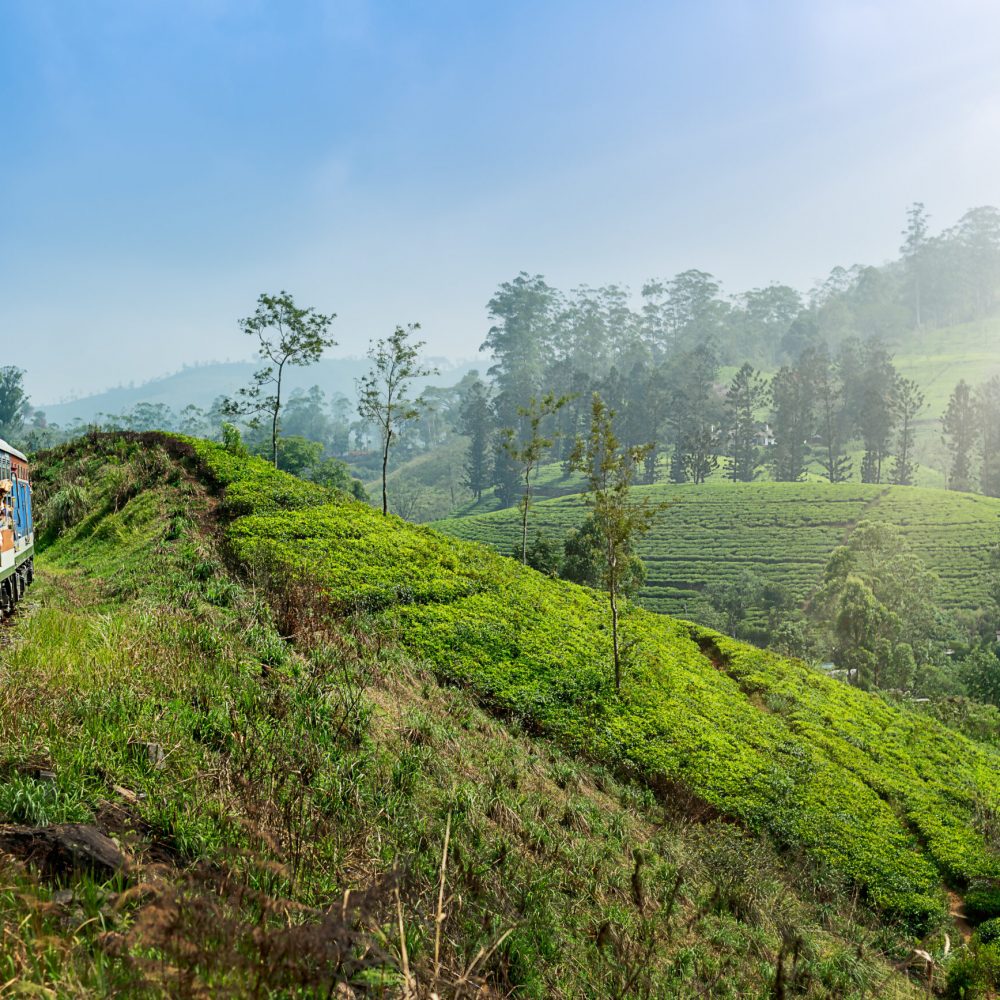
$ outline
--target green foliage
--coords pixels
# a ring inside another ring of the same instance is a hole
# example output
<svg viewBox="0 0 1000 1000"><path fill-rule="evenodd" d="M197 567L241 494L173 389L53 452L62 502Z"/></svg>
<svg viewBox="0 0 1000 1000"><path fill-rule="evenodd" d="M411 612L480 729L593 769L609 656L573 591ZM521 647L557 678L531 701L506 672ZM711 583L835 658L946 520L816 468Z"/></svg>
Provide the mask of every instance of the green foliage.
<svg viewBox="0 0 1000 1000"><path fill-rule="evenodd" d="M88 508L88 497L86 489L79 484L68 483L50 497L41 514L40 519L46 532L50 531L58 534L77 523L84 515Z"/></svg>
<svg viewBox="0 0 1000 1000"><path fill-rule="evenodd" d="M468 685L480 698L557 739L563 746L659 783L679 783L709 806L806 853L864 888L873 903L921 925L937 919L944 909L939 883L998 877L1000 864L972 820L981 803L1000 805L998 755L917 714L822 676L803 665L637 609L628 610L628 632L642 638L618 700L609 698L609 682L601 667L612 651L601 600L590 591L543 577L479 546L456 542L345 500L301 492L298 483L280 487L281 475L254 461L236 463L215 445L194 445L213 477L226 485L226 509L239 515L226 531L233 554L245 565L314 584L330 608L366 613L370 626L395 636L409 651L431 663L440 676Z"/></svg>
<svg viewBox="0 0 1000 1000"><path fill-rule="evenodd" d="M363 484L358 480L351 477L347 464L337 459L331 458L326 458L311 467L308 471L308 479L330 489L338 489L351 494L358 500L367 501L368 495Z"/></svg>
<svg viewBox="0 0 1000 1000"><path fill-rule="evenodd" d="M965 893L965 911L973 921L985 921L1000 918L1000 886L993 884L976 884Z"/></svg>
<svg viewBox="0 0 1000 1000"><path fill-rule="evenodd" d="M0 436L11 438L20 431L23 426L25 417L30 408L27 395L23 385L24 371L14 366L0 366Z"/></svg>
<svg viewBox="0 0 1000 1000"><path fill-rule="evenodd" d="M815 613L828 626L834 658L854 682L866 686L911 689L915 671L914 648L922 651L923 659L930 659L936 623L935 609L931 599L937 582L906 544L900 530L887 522L860 521L846 544L835 549L827 563L824 586L812 601Z"/></svg>
<svg viewBox="0 0 1000 1000"><path fill-rule="evenodd" d="M603 551L602 538L596 521L592 514L580 526L567 534L563 547L563 556L558 574L568 581L597 589L603 587ZM632 597L639 592L646 578L645 567L641 559L634 551L633 543L631 539L623 549L626 565L621 577L621 592L628 597Z"/></svg>
<svg viewBox="0 0 1000 1000"><path fill-rule="evenodd" d="M425 406L423 399L413 401L407 398L408 388L414 379L437 373L437 369L422 364L419 359L420 350L424 345L423 341L411 342L411 335L421 327L414 322L405 328L397 326L391 336L371 345L368 352L373 365L369 372L357 382L358 400L358 413L362 419L377 429L381 438L382 458L381 469L383 514L388 515L387 473L390 450L394 439L405 425L418 417Z"/></svg>
<svg viewBox="0 0 1000 1000"><path fill-rule="evenodd" d="M270 418L270 449L272 462L277 466L279 421L283 403L282 392L286 366L307 366L317 362L327 348L335 346L336 342L327 332L336 316L320 314L312 308L298 308L289 292L281 291L276 295L260 294L254 314L239 321L240 330L257 341L259 355L265 366L254 374L252 385L239 390L236 397L224 400L222 410L225 415L251 417L250 425L256 427L263 413Z"/></svg>
<svg viewBox="0 0 1000 1000"><path fill-rule="evenodd" d="M989 944L1000 941L1000 918L992 918L985 921L977 927L976 934L979 941L984 944Z"/></svg>
<svg viewBox="0 0 1000 1000"><path fill-rule="evenodd" d="M527 548L525 565L548 576L558 576L560 571L560 554L557 546L543 535L537 533L534 540ZM511 553L511 557L520 560L526 555L518 546Z"/></svg>
<svg viewBox="0 0 1000 1000"><path fill-rule="evenodd" d="M650 450L650 446L623 447L613 428L614 414L596 392L592 398L590 432L585 442L581 442L573 458L574 465L586 477L588 488L586 501L593 511L592 518L600 543L600 580L609 597L612 631L612 651L616 693L621 690L621 660L618 601L626 586L634 581L634 550L637 539L646 534L664 505L658 505L645 498L633 500L631 490L636 473Z"/></svg>
<svg viewBox="0 0 1000 1000"><path fill-rule="evenodd" d="M553 446L555 439L543 433L543 424L549 423L569 401L569 396L558 397L550 393L539 399L532 397L527 407L518 407L518 415L525 426L526 435L522 441L514 427L503 428L500 439L501 447L512 464L517 467L522 484L522 492L518 506L521 513L521 562L527 564L528 517L532 502L532 477L545 455Z"/></svg>
<svg viewBox="0 0 1000 1000"><path fill-rule="evenodd" d="M245 457L249 454L248 450L244 444L239 429L233 424L229 422L224 422L222 426L222 442L223 446L228 453L237 457Z"/></svg>
<svg viewBox="0 0 1000 1000"><path fill-rule="evenodd" d="M299 477L318 463L323 451L323 446L320 442L312 441L300 436L279 437L277 464L279 468Z"/></svg>
<svg viewBox="0 0 1000 1000"><path fill-rule="evenodd" d="M78 820L124 826L138 889L113 895L91 877L72 877L69 902L5 855L0 886L0 980L34 996L243 996L249 983L263 996L329 996L340 978L358 992L392 992L402 983L398 923L401 910L411 973L422 991L445 994L477 953L497 955L474 970L496 994L528 997L705 994L723 982L734 995L767 995L789 923L802 933L792 980L804 995L862 997L890 982L901 996L912 991L881 954L905 944L896 928L875 925L834 873L782 855L757 831L710 819L680 785L661 798L648 786L491 718L476 703L485 675L469 690L434 684L424 657L410 658L390 638L402 593L380 613L306 628L293 645L255 588L227 575L219 539L204 530L216 501L189 476L167 474L114 509L118 464L139 460L143 444L100 439L50 457L37 476L50 489L78 476L90 484L94 512L52 544L39 563L35 613L13 623L0 694L0 822ZM575 642L593 642L598 621L591 594L544 579L482 549L457 544L280 473L262 459L236 459L220 447L174 441L170 446L188 470L224 486L222 516L245 520L296 518L306 534L344 532L323 561L334 564L360 531L354 579L342 578L338 596L409 559L432 586L483 570L480 593L493 617L508 610L501 591L509 587L519 608L539 600L552 611L566 611L563 598L579 599L586 624L565 620ZM369 966L337 975L327 942L342 940L336 914L356 899L352 955L369 955ZM446 825L451 833L446 859L441 983L434 976L435 911ZM681 629L654 643L677 648L679 681L700 656ZM368 876L400 866L398 909L393 885ZM559 637L536 655L541 665L563 652ZM472 624L459 597L448 627ZM162 768L145 751L149 741L166 749ZM428 589L425 599L447 613L448 598ZM502 680L504 663L484 663L487 672ZM288 537L279 560L299 543ZM619 737L602 735L608 751Z"/></svg>
<svg viewBox="0 0 1000 1000"><path fill-rule="evenodd" d="M994 944L983 944L959 954L949 965L944 995L955 1000L985 1000L996 995L996 990L1000 985L1000 949Z"/></svg>

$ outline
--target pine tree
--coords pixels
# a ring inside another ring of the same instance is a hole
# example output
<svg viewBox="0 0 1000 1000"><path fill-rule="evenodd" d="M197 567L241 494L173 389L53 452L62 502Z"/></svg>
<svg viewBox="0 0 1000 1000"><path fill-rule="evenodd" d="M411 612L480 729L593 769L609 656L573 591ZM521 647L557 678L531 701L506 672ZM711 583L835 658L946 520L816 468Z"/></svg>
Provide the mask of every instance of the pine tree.
<svg viewBox="0 0 1000 1000"><path fill-rule="evenodd" d="M916 466L913 455L915 430L914 425L916 419L923 408L925 397L914 381L904 378L898 378L894 395L895 415L898 429L895 460L890 479L892 484L909 486L913 485Z"/></svg>
<svg viewBox="0 0 1000 1000"><path fill-rule="evenodd" d="M806 472L809 452L808 440L812 433L814 419L810 389L807 378L801 368L784 366L776 373L771 382L772 416L776 442L771 449L773 478L778 481L800 481Z"/></svg>
<svg viewBox="0 0 1000 1000"><path fill-rule="evenodd" d="M818 455L828 480L832 483L845 482L851 477L852 462L844 452L850 421L846 408L842 371L840 366L834 364L825 345L818 348L810 348L803 354L800 366L807 371L814 405L816 434L818 438Z"/></svg>
<svg viewBox="0 0 1000 1000"><path fill-rule="evenodd" d="M849 402L856 417L856 423L865 447L861 470L861 482L877 484L883 481L884 466L890 455L897 414L895 396L898 377L887 350L876 340L862 345L860 356L860 370L856 379L852 384Z"/></svg>
<svg viewBox="0 0 1000 1000"><path fill-rule="evenodd" d="M745 363L734 376L728 389L726 400L731 463L727 473L728 478L741 482L751 482L756 478L760 461L760 448L756 445L757 423L756 415L759 408L765 404L767 397L767 383L749 363Z"/></svg>
<svg viewBox="0 0 1000 1000"><path fill-rule="evenodd" d="M970 491L972 487L972 477L971 462L977 434L977 420L969 385L963 380L958 383L949 400L948 406L942 420L945 441L951 453L951 466L949 474L949 489L960 491Z"/></svg>
<svg viewBox="0 0 1000 1000"><path fill-rule="evenodd" d="M490 440L492 435L490 402L488 391L480 380L476 379L469 387L460 405L460 430L470 439L465 465L465 483L478 501L481 497L483 492L490 484Z"/></svg>
<svg viewBox="0 0 1000 1000"><path fill-rule="evenodd" d="M975 394L976 414L979 426L978 439L980 462L980 488L986 496L1000 497L1000 376L994 376L990 380L977 387Z"/></svg>

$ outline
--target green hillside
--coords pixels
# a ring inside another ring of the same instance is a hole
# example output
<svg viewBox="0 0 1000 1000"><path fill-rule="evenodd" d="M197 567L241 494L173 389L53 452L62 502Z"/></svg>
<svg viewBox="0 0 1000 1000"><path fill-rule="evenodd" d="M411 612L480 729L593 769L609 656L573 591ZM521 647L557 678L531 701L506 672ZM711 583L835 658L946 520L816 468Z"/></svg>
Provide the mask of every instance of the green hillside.
<svg viewBox="0 0 1000 1000"><path fill-rule="evenodd" d="M994 318L952 326L915 331L903 342L893 346L896 366L903 376L915 380L925 394L928 413L934 417L941 417L946 407L949 396L957 383L963 379L970 384L978 384L1000 373L1000 322Z"/></svg>
<svg viewBox="0 0 1000 1000"><path fill-rule="evenodd" d="M703 593L747 568L770 581L790 586L798 600L804 600L819 586L827 557L860 519L885 519L899 526L910 545L940 578L939 603L948 608L975 609L985 602L988 583L988 547L1000 542L1000 500L939 490L854 484L770 483L710 483L703 485L636 487L636 493L672 503L638 547L649 573L639 601L654 610L698 619L710 610ZM516 508L440 521L436 527L459 538L488 543L507 554L520 534L519 514ZM531 530L558 542L587 515L582 496L576 495L541 502L531 510Z"/></svg>
<svg viewBox="0 0 1000 1000"><path fill-rule="evenodd" d="M263 465L234 458L214 446L198 442L197 453L212 475L226 486L227 541L243 566L267 580L312 580L323 597L314 614L328 608L367 616L372 628L395 636L410 652L430 661L441 676L472 687L483 699L578 752L626 767L653 782L681 782L711 806L804 849L865 887L872 901L920 922L940 906L935 887L942 873L960 882L992 876L998 861L974 827L975 802L991 802L1000 788L993 753L801 666L669 619L634 608L627 627L643 643L620 701L609 694L607 617L601 595L541 576L481 546L453 541L440 534L380 515L353 502L336 501ZM927 784L925 768L937 771L946 761L963 788ZM297 622L311 610L299 601L287 611ZM756 700L774 693L774 705L763 711Z"/></svg>
<svg viewBox="0 0 1000 1000"><path fill-rule="evenodd" d="M486 548L417 527L208 443L149 436L96 438L46 456L37 472L40 512L48 525L39 588L3 659L0 747L0 841L8 823L92 822L128 849L132 890L90 876L61 896L23 867L12 868L0 895L0 931L18 946L0 953L0 973L63 994L243 995L255 975L262 995L330 995L337 980L405 996L407 979L425 989L468 981L522 996L638 996L911 995L906 959L917 941L943 959L949 907L962 904L974 922L1000 913L1000 859L993 831L1000 802L1000 754L939 724L783 659L684 622L630 607L623 626L637 641L619 697L611 686L606 608L600 594L538 575ZM956 970L986 959L974 940L947 959ZM67 916L82 928L71 937L59 930Z"/></svg>

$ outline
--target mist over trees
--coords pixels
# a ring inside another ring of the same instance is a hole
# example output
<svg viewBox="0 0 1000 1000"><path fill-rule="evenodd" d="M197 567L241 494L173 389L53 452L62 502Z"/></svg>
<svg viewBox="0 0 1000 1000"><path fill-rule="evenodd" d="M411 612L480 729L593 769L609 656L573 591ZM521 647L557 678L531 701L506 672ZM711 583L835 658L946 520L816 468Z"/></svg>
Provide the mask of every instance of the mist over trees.
<svg viewBox="0 0 1000 1000"><path fill-rule="evenodd" d="M921 329L984 318L1000 310L1000 212L991 207L972 208L953 226L934 235L925 206L915 203L907 213L899 259L882 266L836 267L806 295L779 283L727 297L718 278L698 268L643 283L637 300L620 285L582 286L565 293L526 271L501 285L488 305L491 326L482 347L492 353L491 435L483 435L483 402L468 463L475 468L475 496L482 497L488 436L492 441L491 486L504 506L517 502L517 468L500 442L528 438L522 410L542 392L571 398L552 424L566 448L585 431L586 401L596 391L617 411L619 432L626 446L651 443L641 480L701 483L723 465L727 478L750 482L765 469L777 481L799 481L816 462L831 483L859 476L863 482L912 485L916 473L915 426L924 416L924 398L918 386L897 373L891 353ZM968 444L946 431L952 450L959 442L972 459L977 447L986 455L983 481L995 494L998 480L995 434L986 428L984 402L970 405ZM972 488L972 471L950 478L953 488ZM725 385L723 368L738 369ZM848 452L861 451L857 467ZM777 370L768 381L761 369Z"/></svg>
<svg viewBox="0 0 1000 1000"><path fill-rule="evenodd" d="M818 472L829 481L912 484L917 473L915 428L930 422L921 391L896 371L892 354L932 327L995 316L1000 309L1000 212L990 206L970 209L952 226L936 232L926 208L917 202L905 213L898 258L884 265L837 267L805 293L779 282L730 295L712 273L696 268L643 282L637 293L617 283L560 290L538 275L523 272L500 284L487 304L488 328L481 347L492 355L488 371L471 374L456 386L424 388L421 412L394 431L386 474L417 457L452 447L428 493L448 493L428 501L417 483L401 484L395 503L415 516L442 516L469 497L514 506L523 496L522 470L512 454L530 440L529 402L549 394L569 401L544 421L539 433L555 442L545 458L560 463L568 483L573 443L587 432L591 394L597 392L616 413L616 431L625 447L649 445L636 482L699 483L717 474L742 483L763 476L790 482ZM312 454L295 443L282 446L279 439L298 438L323 444L315 466L333 460L349 462L355 474L374 481L382 470L378 422L355 413L356 402L315 387L281 399L268 443L246 413L242 430L249 447L287 466ZM1000 494L999 387L985 383L956 400L941 434L953 487ZM97 425L130 429L160 428L216 438L232 404L220 399L208 408L140 404L125 413L100 415ZM13 394L14 434L28 448L43 447L85 428L54 428Z"/></svg>

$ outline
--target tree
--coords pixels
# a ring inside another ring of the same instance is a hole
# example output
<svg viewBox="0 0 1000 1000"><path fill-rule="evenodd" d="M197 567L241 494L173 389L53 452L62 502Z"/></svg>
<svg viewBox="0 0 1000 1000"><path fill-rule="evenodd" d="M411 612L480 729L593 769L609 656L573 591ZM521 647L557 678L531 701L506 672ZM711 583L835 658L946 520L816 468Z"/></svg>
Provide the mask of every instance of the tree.
<svg viewBox="0 0 1000 1000"><path fill-rule="evenodd" d="M957 244L961 261L962 279L967 299L971 299L971 315L976 318L988 315L995 307L1000 286L1000 210L990 206L972 208L962 216L955 229L954 238Z"/></svg>
<svg viewBox="0 0 1000 1000"><path fill-rule="evenodd" d="M477 378L468 388L460 405L460 432L469 437L469 445L465 466L465 485L469 488L476 500L480 499L484 490L490 485L490 441L492 433L490 400L488 390L481 380Z"/></svg>
<svg viewBox="0 0 1000 1000"><path fill-rule="evenodd" d="M924 395L913 380L900 377L897 381L894 396L895 418L898 428L895 460L890 480L895 485L913 486L916 464L913 457L914 439L914 422L924 406Z"/></svg>
<svg viewBox="0 0 1000 1000"><path fill-rule="evenodd" d="M829 482L836 483L847 481L850 477L852 464L844 449L848 435L849 419L845 406L845 394L841 367L832 362L827 347L823 345L817 348L809 348L802 356L802 363L808 369L815 414L820 459Z"/></svg>
<svg viewBox="0 0 1000 1000"><path fill-rule="evenodd" d="M596 589L604 587L604 540L595 517L591 515L587 517L580 527L569 532L564 542L560 576L569 581ZM630 540L623 550L625 565L620 577L620 593L627 597L633 596L640 590L646 579L645 566L633 547L634 541Z"/></svg>
<svg viewBox="0 0 1000 1000"><path fill-rule="evenodd" d="M439 374L436 368L423 365L418 358L424 341L410 342L410 336L421 327L415 322L405 328L398 326L389 338L380 340L370 346L368 354L374 364L368 373L356 382L359 399L358 412L361 418L377 428L381 437L382 460L381 467L382 504L383 515L388 515L387 469L390 450L394 438L406 424L419 416L423 404L422 400L409 400L406 393L414 379Z"/></svg>
<svg viewBox="0 0 1000 1000"><path fill-rule="evenodd" d="M283 436L278 444L278 468L297 476L302 476L305 472L318 464L323 451L323 444L317 441L313 441L301 436Z"/></svg>
<svg viewBox="0 0 1000 1000"><path fill-rule="evenodd" d="M581 442L574 456L574 465L587 477L587 499L602 545L601 579L608 595L611 615L614 680L616 693L621 689L621 648L619 630L619 601L630 566L636 540L648 531L657 515L667 504L655 504L647 498L632 501L631 489L637 469L642 464L648 446L623 447L615 434L613 426L614 415L596 392L592 399L590 432L586 440Z"/></svg>
<svg viewBox="0 0 1000 1000"><path fill-rule="evenodd" d="M560 563L558 546L541 533L537 533L534 540L527 550L526 565L553 578L558 575ZM511 554L513 558L521 559L522 555L517 545Z"/></svg>
<svg viewBox="0 0 1000 1000"><path fill-rule="evenodd" d="M977 434L976 416L969 385L961 379L950 397L947 409L942 419L944 438L949 447L951 455L951 465L948 484L950 489L960 491L970 491L972 487L971 460Z"/></svg>
<svg viewBox="0 0 1000 1000"><path fill-rule="evenodd" d="M813 610L827 628L836 661L848 671L853 681L862 686L906 685L912 674L915 649L923 660L930 660L937 622L933 598L938 581L909 547L897 527L885 522L862 521L855 527L846 544L834 550L826 565L823 587L812 602Z"/></svg>
<svg viewBox="0 0 1000 1000"><path fill-rule="evenodd" d="M678 442L685 478L695 484L703 484L706 480L718 467L718 456L722 446L722 440L719 428L702 419L688 426Z"/></svg>
<svg viewBox="0 0 1000 1000"><path fill-rule="evenodd" d="M29 402L23 386L24 371L14 366L0 367L0 435L7 437L16 435L21 429L29 408Z"/></svg>
<svg viewBox="0 0 1000 1000"><path fill-rule="evenodd" d="M480 349L490 351L496 361L487 373L495 379L498 391L495 403L499 425L511 425L516 418L518 406L526 404L531 397L538 394L547 354L561 304L560 293L546 284L542 276L521 272L513 281L503 283L488 304L489 315L494 321Z"/></svg>
<svg viewBox="0 0 1000 1000"><path fill-rule="evenodd" d="M987 496L1000 497L1000 376L993 376L990 380L978 386L975 393L976 413L979 425L980 489Z"/></svg>
<svg viewBox="0 0 1000 1000"><path fill-rule="evenodd" d="M882 344L871 340L860 347L855 377L848 383L849 403L865 446L861 472L862 483L882 483L883 466L889 456L897 414L895 398L898 377L890 356Z"/></svg>
<svg viewBox="0 0 1000 1000"><path fill-rule="evenodd" d="M289 435L298 435L327 446L331 445L333 435L332 422L328 412L326 396L323 390L316 384L307 390L297 389L293 391L284 409L282 420L282 430Z"/></svg>
<svg viewBox="0 0 1000 1000"><path fill-rule="evenodd" d="M505 428L501 437L502 449L519 468L523 490L519 505L522 521L521 561L527 564L527 532L528 516L532 501L531 491L533 475L544 457L554 443L554 439L543 434L543 424L556 414L569 401L567 396L556 398L552 392L539 399L532 397L528 406L518 408L518 415L527 421L527 437L522 442L514 428Z"/></svg>
<svg viewBox="0 0 1000 1000"><path fill-rule="evenodd" d="M224 400L224 410L227 416L251 416L251 426L256 426L260 413L270 414L271 460L277 468L279 422L282 405L283 378L286 366L308 366L319 360L325 350L337 343L327 334L336 314L323 315L312 308L301 309L296 306L292 296L284 290L276 295L259 295L255 314L239 321L240 330L258 341L259 357L270 363L254 374L252 384L238 391L237 398Z"/></svg>
<svg viewBox="0 0 1000 1000"><path fill-rule="evenodd" d="M676 355L660 367L650 392L654 413L661 409L669 415L667 420L668 430L673 446L670 473L672 482L685 482L691 474L700 482L717 467L717 456L722 444L718 431L724 420L723 402L714 391L719 362L710 347L702 345L691 351ZM658 434L658 418L650 424L649 438Z"/></svg>
<svg viewBox="0 0 1000 1000"><path fill-rule="evenodd" d="M733 317L737 342L734 346L746 356L775 359L784 352L789 331L802 311L802 299L797 291L786 285L771 284L763 288L753 289L740 296L741 309L734 312Z"/></svg>
<svg viewBox="0 0 1000 1000"><path fill-rule="evenodd" d="M922 325L922 290L924 275L926 270L928 231L928 217L923 203L915 202L907 210L907 224L902 234L904 238L900 251L905 268L909 285L915 323L918 328Z"/></svg>
<svg viewBox="0 0 1000 1000"><path fill-rule="evenodd" d="M775 435L775 443L772 447L772 474L776 481L800 481L805 474L808 457L808 440L811 435L813 421L812 398L807 378L801 367L783 366L774 376L771 382L772 418Z"/></svg>
<svg viewBox="0 0 1000 1000"><path fill-rule="evenodd" d="M725 619L725 629L729 635L736 637L739 626L760 600L763 582L757 575L748 570L743 570L736 576L725 580L708 591L706 595L713 606Z"/></svg>
<svg viewBox="0 0 1000 1000"><path fill-rule="evenodd" d="M744 363L731 381L726 397L731 463L727 473L729 479L740 482L750 482L755 479L760 462L760 448L756 445L757 425L756 415L759 408L765 404L767 397L767 383L749 363Z"/></svg>
<svg viewBox="0 0 1000 1000"><path fill-rule="evenodd" d="M335 458L328 457L313 465L308 471L308 478L312 481L329 488L335 488L350 494L359 500L365 501L369 500L363 484L358 480L351 477L349 469L346 463Z"/></svg>

